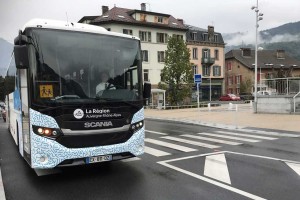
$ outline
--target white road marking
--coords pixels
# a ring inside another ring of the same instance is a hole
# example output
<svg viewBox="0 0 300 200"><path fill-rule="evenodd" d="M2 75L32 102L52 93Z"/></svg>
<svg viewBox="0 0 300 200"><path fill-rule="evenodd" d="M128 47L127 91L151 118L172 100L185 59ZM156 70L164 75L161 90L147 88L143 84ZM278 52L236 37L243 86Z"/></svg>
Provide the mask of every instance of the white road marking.
<svg viewBox="0 0 300 200"><path fill-rule="evenodd" d="M239 145L243 144L241 143L230 141L223 140L210 138L199 136L184 134L185 135L180 135L182 136L196 139L210 141L218 143L221 143L231 145Z"/></svg>
<svg viewBox="0 0 300 200"><path fill-rule="evenodd" d="M275 140L279 138L270 137L262 136L253 135L245 134L236 133L234 132L220 131L215 131L218 133L226 134L230 135L243 136L253 138L261 139L270 140Z"/></svg>
<svg viewBox="0 0 300 200"><path fill-rule="evenodd" d="M300 176L300 164L292 163L288 162L284 162L291 168Z"/></svg>
<svg viewBox="0 0 300 200"><path fill-rule="evenodd" d="M159 150L149 147L145 146L145 150L144 148L145 153L150 154L157 157L171 155L171 154L164 151Z"/></svg>
<svg viewBox="0 0 300 200"><path fill-rule="evenodd" d="M141 158L137 157L133 157L131 158L120 160L123 162L129 162L141 160Z"/></svg>
<svg viewBox="0 0 300 200"><path fill-rule="evenodd" d="M260 140L256 140L243 138L239 137L228 136L216 134L208 133L196 133L200 135L205 135L210 136L223 138L235 140L250 142L260 142Z"/></svg>
<svg viewBox="0 0 300 200"><path fill-rule="evenodd" d="M0 199L2 200L6 200L4 188L2 177L1 171L1 167L0 169Z"/></svg>
<svg viewBox="0 0 300 200"><path fill-rule="evenodd" d="M148 138L145 138L145 141L151 143L159 145L170 148L185 152L189 152L196 151L198 150L194 149L183 146L170 143L161 141Z"/></svg>
<svg viewBox="0 0 300 200"><path fill-rule="evenodd" d="M238 129L238 131L253 133L267 135L273 136L284 137L300 137L300 135L293 134L281 133L269 131L257 130L242 128L244 129Z"/></svg>
<svg viewBox="0 0 300 200"><path fill-rule="evenodd" d="M167 161L162 161L157 163L167 167L188 175L198 179L209 183L217 186L223 188L241 195L247 197L251 199L258 200L267 200L265 199L260 197L244 191L238 189L225 184L219 182L205 177L199 175L188 171L174 166L167 163L165 162Z"/></svg>
<svg viewBox="0 0 300 200"><path fill-rule="evenodd" d="M205 160L204 175L217 180L224 182L228 184L231 184L231 182L227 165L226 161L225 154L221 153L223 154L212 155L210 156L206 156Z"/></svg>
<svg viewBox="0 0 300 200"><path fill-rule="evenodd" d="M174 141L185 143L197 146L208 148L220 148L220 146L213 145L199 142L195 141L188 140L174 137L170 136L164 136L166 137L162 137L162 138Z"/></svg>
<svg viewBox="0 0 300 200"><path fill-rule="evenodd" d="M157 134L162 135L168 135L168 134L160 132L154 131L146 130L146 132Z"/></svg>

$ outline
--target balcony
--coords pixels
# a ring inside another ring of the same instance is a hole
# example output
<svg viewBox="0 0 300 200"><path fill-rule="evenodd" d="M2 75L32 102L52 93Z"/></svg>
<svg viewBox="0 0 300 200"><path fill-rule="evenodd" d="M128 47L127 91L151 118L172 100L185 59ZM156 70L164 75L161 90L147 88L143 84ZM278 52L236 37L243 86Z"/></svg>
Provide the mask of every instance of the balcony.
<svg viewBox="0 0 300 200"><path fill-rule="evenodd" d="M215 58L209 57L206 58L202 57L201 62L201 64L205 64L210 66L211 65L215 63Z"/></svg>

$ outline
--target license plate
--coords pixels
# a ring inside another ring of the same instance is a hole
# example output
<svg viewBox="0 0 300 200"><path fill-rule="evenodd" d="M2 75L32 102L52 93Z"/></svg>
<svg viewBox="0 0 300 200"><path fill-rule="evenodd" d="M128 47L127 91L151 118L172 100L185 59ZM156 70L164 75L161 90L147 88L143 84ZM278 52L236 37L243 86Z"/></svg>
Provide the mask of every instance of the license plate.
<svg viewBox="0 0 300 200"><path fill-rule="evenodd" d="M102 162L111 161L112 159L112 155L105 155L103 156L98 156L90 157L86 158L86 160L87 164L92 163Z"/></svg>

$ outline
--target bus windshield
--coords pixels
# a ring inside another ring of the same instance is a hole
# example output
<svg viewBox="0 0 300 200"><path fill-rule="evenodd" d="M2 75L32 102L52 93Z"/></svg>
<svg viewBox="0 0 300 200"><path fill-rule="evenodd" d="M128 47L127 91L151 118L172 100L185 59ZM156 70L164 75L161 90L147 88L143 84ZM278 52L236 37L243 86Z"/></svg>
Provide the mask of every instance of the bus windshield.
<svg viewBox="0 0 300 200"><path fill-rule="evenodd" d="M38 104L46 104L58 102L63 104L73 102L96 102L101 100L106 101L136 101L141 99L142 87L140 78L141 68L140 45L138 40L108 35L95 34L80 32L43 29L29 29L27 35L29 35L30 48L32 64L30 68L33 92L32 90L33 101Z"/></svg>

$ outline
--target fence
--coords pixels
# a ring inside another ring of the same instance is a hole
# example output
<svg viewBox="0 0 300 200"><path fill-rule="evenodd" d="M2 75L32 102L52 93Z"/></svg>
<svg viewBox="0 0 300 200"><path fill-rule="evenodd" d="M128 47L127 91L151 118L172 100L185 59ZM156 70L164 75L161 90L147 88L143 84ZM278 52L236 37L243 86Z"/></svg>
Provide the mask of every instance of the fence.
<svg viewBox="0 0 300 200"><path fill-rule="evenodd" d="M259 83L258 88L263 91L268 91L272 94L270 95L290 95L297 94L300 90L300 77L287 77L289 78L285 78L267 79L262 79L260 85Z"/></svg>

